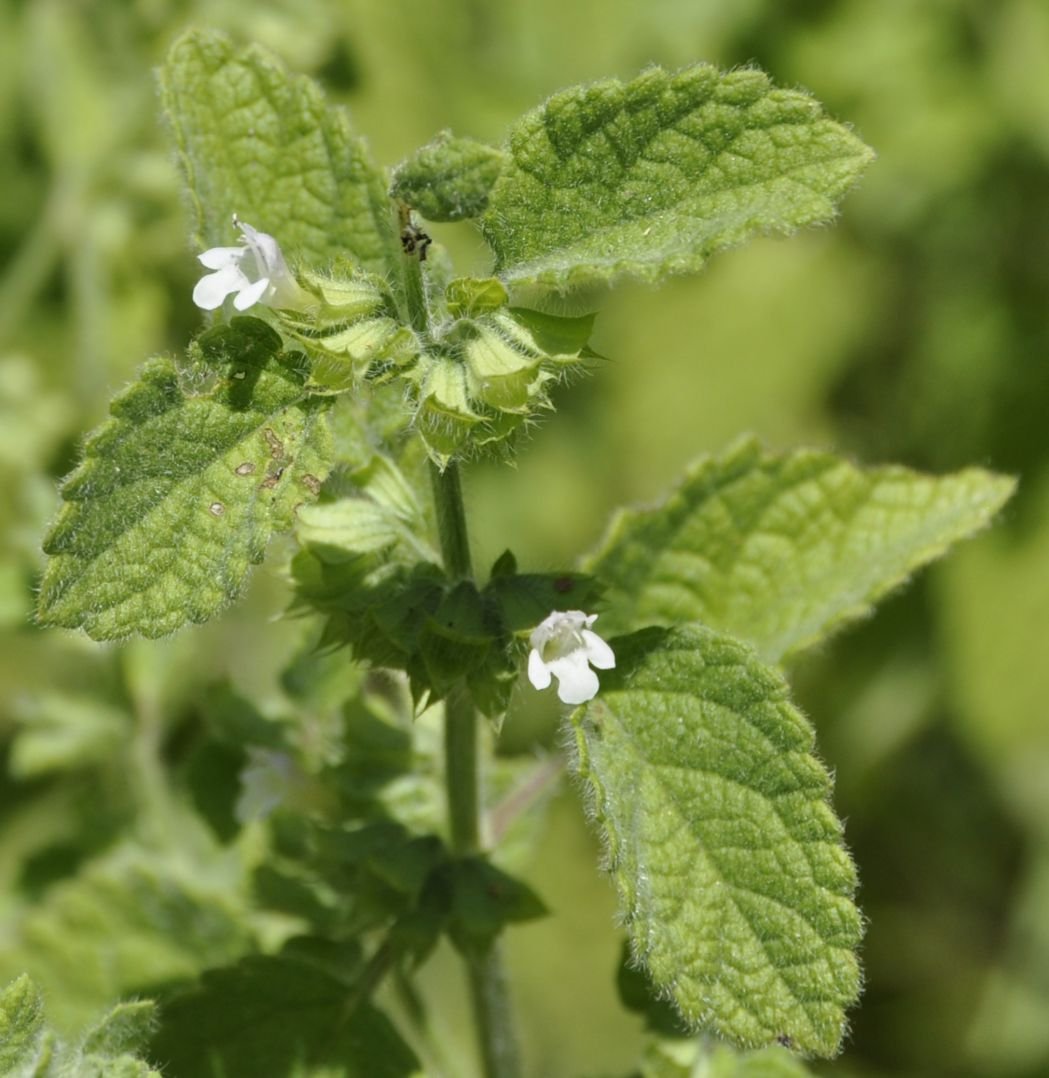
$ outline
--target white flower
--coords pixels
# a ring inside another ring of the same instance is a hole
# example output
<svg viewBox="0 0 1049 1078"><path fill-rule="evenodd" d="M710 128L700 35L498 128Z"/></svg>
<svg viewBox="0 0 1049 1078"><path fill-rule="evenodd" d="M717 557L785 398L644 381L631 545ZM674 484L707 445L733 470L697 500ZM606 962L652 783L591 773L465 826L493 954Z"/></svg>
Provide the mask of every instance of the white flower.
<svg viewBox="0 0 1049 1078"><path fill-rule="evenodd" d="M615 667L614 653L607 643L589 628L598 617L579 611L555 611L542 621L530 635L531 650L528 661L528 676L532 685L540 691L550 686L552 676L558 678L558 697L566 704L579 704L594 698L599 688L598 678L590 666L603 670Z"/></svg>
<svg viewBox="0 0 1049 1078"><path fill-rule="evenodd" d="M272 237L239 220L234 214L233 222L243 236L242 246L211 248L198 256L199 262L212 271L197 282L193 292L193 303L205 310L214 310L222 305L227 296L235 294L233 305L239 311L245 311L260 301L274 307L293 307L301 305L302 293L286 264L277 241Z"/></svg>
<svg viewBox="0 0 1049 1078"><path fill-rule="evenodd" d="M240 773L241 790L234 807L234 818L242 824L263 819L283 803L287 802L302 783L303 777L296 763L287 753L251 746L248 750L248 761Z"/></svg>

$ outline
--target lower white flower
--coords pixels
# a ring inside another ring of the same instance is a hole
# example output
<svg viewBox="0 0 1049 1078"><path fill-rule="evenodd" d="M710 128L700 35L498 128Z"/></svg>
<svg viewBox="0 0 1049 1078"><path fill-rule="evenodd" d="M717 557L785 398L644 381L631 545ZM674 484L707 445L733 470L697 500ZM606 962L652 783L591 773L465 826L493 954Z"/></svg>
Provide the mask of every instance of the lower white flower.
<svg viewBox="0 0 1049 1078"><path fill-rule="evenodd" d="M542 621L530 635L531 650L528 661L528 676L532 685L540 691L550 686L552 677L558 678L558 697L566 704L581 704L593 698L598 691L599 681L591 666L601 670L615 668L615 658L611 647L590 628L599 615L588 615L581 611L555 611Z"/></svg>
<svg viewBox="0 0 1049 1078"><path fill-rule="evenodd" d="M298 307L305 297L287 266L277 241L272 237L239 220L234 214L233 222L243 237L242 245L237 247L215 247L204 252L197 258L205 267L214 271L198 280L193 292L193 303L205 310L214 310L220 307L229 295L234 295L233 306L243 312L259 302L276 307Z"/></svg>

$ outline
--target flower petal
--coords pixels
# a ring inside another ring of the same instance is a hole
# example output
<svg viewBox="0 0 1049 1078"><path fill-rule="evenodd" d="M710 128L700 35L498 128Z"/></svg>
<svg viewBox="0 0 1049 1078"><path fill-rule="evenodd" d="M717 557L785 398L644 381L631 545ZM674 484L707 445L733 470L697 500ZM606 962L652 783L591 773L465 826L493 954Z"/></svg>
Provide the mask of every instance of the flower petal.
<svg viewBox="0 0 1049 1078"><path fill-rule="evenodd" d="M259 280L242 287L234 300L234 307L239 311L245 311L258 302L264 295L270 287L270 282L268 278L264 277Z"/></svg>
<svg viewBox="0 0 1049 1078"><path fill-rule="evenodd" d="M600 636L588 629L583 629L581 634L586 647L586 655L590 663L598 669L611 669L615 667L615 657L612 648Z"/></svg>
<svg viewBox="0 0 1049 1078"><path fill-rule="evenodd" d="M542 690L548 688L551 683L552 678L549 666L543 661L539 651L532 649L529 655L528 664L528 678L535 689Z"/></svg>
<svg viewBox="0 0 1049 1078"><path fill-rule="evenodd" d="M230 266L235 266L239 264L246 252L245 247L215 247L205 251L198 256L198 261L209 269L217 270Z"/></svg>
<svg viewBox="0 0 1049 1078"><path fill-rule="evenodd" d="M220 307L227 296L243 288L248 284L247 280L236 266L227 266L203 277L196 284L193 291L193 302L199 307L205 310L214 310Z"/></svg>
<svg viewBox="0 0 1049 1078"><path fill-rule="evenodd" d="M599 688L599 680L587 663L584 655L580 651L548 664L559 681L558 696L563 703L575 705L589 701L595 696Z"/></svg>

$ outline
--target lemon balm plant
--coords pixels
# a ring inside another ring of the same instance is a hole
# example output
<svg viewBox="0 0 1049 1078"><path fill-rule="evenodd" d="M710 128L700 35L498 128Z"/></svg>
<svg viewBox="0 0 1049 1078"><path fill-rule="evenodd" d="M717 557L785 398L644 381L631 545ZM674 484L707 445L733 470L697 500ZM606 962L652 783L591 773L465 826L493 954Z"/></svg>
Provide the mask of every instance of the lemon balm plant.
<svg viewBox="0 0 1049 1078"><path fill-rule="evenodd" d="M374 164L344 112L256 48L239 51L219 35L193 32L176 42L161 73L163 100L184 173L201 275L191 298L211 322L179 357L154 357L117 400L61 492L65 503L47 539L39 619L102 640L162 636L214 616L236 599L276 533L291 532L292 611L318 623L313 651L288 659L287 691L336 701L339 720L322 751L308 751L296 727L227 708L245 763L228 794L230 830L265 817L269 843L253 874L255 908L283 913L286 930L160 1001L159 1019L135 1017L136 1041L169 1075L408 1074L436 1058L413 974L443 936L461 953L467 972L483 1073L514 1076L521 1069L499 939L505 925L544 914L529 885L510 874L492 837L487 724L503 721L514 685L560 697L573 769L604 844L629 940L623 1002L646 1013L654 1034L644 1074L689 1074L699 1052L715 1073L804 1073L801 1057L836 1055L861 984L856 879L809 724L791 702L783 664L857 617L919 567L987 523L1011 493L1012 481L976 469L936 478L895 467L862 468L825 452L768 453L750 439L696 462L657 507L619 512L598 548L558 573L528 572L508 549L489 569L472 564L460 470L482 455L509 461L532 421L553 412L558 385L601 368L589 342L597 299L619 281L658 282L700 269L711 254L750 237L827 221L872 154L803 92L778 89L758 70L662 69L561 92L514 124L501 148L444 133L388 174ZM37 1074L48 1042L32 986L18 981L3 998L12 1065ZM490 277L458 277L439 241L442 222L474 221L492 252ZM415 717L440 716L442 802L429 795ZM395 1024L375 997L383 985L401 996Z"/></svg>

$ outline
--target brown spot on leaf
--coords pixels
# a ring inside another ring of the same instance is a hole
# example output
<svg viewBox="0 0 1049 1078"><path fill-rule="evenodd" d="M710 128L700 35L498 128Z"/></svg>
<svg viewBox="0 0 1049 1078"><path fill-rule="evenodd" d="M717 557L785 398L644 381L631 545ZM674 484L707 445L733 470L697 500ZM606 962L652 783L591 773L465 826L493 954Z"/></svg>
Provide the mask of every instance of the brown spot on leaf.
<svg viewBox="0 0 1049 1078"><path fill-rule="evenodd" d="M573 590L575 586L575 580L570 576L557 577L553 582L553 589L560 594L565 594Z"/></svg>
<svg viewBox="0 0 1049 1078"><path fill-rule="evenodd" d="M251 461L246 461L238 465L234 473L239 476L246 476L252 474L256 469L255 463Z"/></svg>
<svg viewBox="0 0 1049 1078"><path fill-rule="evenodd" d="M264 428L263 435L269 449L272 458L278 459L284 456L284 446L272 428Z"/></svg>
<svg viewBox="0 0 1049 1078"><path fill-rule="evenodd" d="M314 495L319 494L322 484L318 478L310 473L306 473L302 478L302 484Z"/></svg>
<svg viewBox="0 0 1049 1078"><path fill-rule="evenodd" d="M273 489L279 482L285 469L282 467L275 472L267 476L259 485L259 489Z"/></svg>

